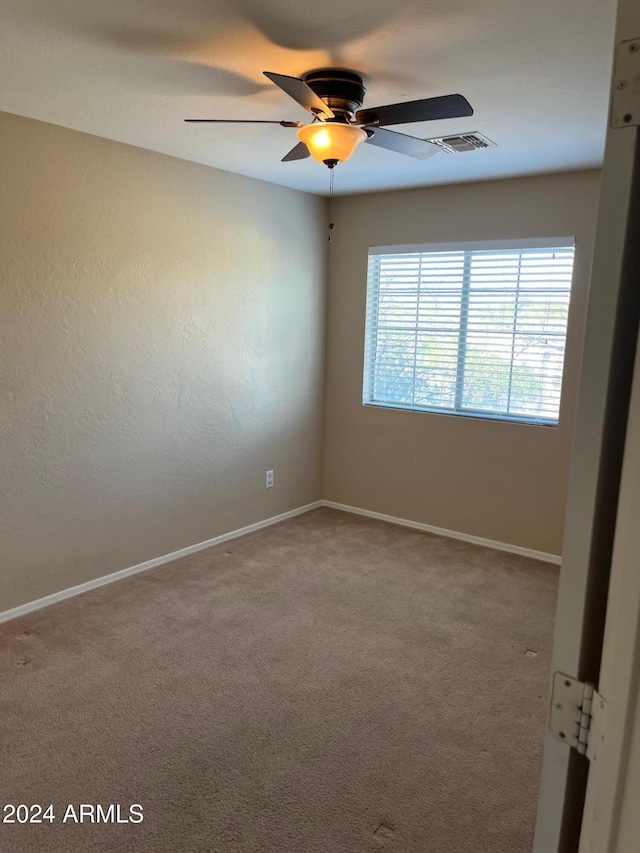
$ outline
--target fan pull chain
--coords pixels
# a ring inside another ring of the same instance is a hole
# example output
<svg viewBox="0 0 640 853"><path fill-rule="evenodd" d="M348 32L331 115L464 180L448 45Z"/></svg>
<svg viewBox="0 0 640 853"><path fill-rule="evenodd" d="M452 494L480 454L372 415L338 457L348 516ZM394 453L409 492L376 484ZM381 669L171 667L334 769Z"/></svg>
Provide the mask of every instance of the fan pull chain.
<svg viewBox="0 0 640 853"><path fill-rule="evenodd" d="M328 226L329 232L327 241L332 242L332 235L331 233L335 227L333 220L333 208L334 186L334 166L329 167L330 172L329 193L329 222Z"/></svg>

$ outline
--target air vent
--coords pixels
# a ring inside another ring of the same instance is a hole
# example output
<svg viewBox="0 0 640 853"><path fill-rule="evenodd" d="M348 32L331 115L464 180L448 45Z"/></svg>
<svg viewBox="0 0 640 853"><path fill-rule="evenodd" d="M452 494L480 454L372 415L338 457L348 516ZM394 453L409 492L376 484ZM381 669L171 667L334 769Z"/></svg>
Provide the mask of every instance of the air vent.
<svg viewBox="0 0 640 853"><path fill-rule="evenodd" d="M437 138L429 138L428 141L438 146L447 153L459 153L492 147L496 147L496 143L476 131L463 134L455 135Z"/></svg>

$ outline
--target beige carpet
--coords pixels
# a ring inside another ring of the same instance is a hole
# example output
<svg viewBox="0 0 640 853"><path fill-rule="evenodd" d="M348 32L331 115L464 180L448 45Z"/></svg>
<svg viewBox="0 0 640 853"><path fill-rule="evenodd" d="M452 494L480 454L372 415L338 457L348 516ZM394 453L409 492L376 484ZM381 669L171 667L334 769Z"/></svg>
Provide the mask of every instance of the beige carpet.
<svg viewBox="0 0 640 853"><path fill-rule="evenodd" d="M29 851L173 853L267 853L523 853L530 850L545 721L547 676L558 569L538 562L322 508L213 549L86 594L0 627L1 716L0 779L3 803L54 804L55 823L0 826L1 853ZM67 804L120 804L125 817L132 802L143 805L144 821L138 824L62 823Z"/></svg>

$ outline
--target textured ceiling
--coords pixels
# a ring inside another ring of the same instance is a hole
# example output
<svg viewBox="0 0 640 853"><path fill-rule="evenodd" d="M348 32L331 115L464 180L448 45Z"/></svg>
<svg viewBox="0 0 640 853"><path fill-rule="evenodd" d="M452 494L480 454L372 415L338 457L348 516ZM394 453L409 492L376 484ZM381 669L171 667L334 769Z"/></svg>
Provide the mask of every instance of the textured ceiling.
<svg viewBox="0 0 640 853"><path fill-rule="evenodd" d="M284 185L325 194L328 186L328 170L311 160L280 164L280 158L296 143L295 130L266 125L186 125L184 117L303 119L308 114L262 76L263 69L296 76L325 65L351 68L364 74L368 91L365 106L460 92L471 102L476 114L470 118L401 126L397 130L423 137L477 130L497 143L498 148L455 155L439 154L423 162L371 146L361 146L349 162L336 168L336 192L342 193L487 179L599 166L603 153L615 11L612 0L325 0L109 0L0 0L2 27L0 31L0 110L27 116Z"/></svg>

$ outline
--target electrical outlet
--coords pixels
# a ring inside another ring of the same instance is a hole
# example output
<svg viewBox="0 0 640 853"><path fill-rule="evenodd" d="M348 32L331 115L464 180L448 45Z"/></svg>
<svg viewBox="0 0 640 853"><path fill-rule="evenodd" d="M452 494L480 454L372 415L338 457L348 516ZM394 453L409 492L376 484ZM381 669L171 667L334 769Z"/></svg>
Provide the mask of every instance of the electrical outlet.
<svg viewBox="0 0 640 853"><path fill-rule="evenodd" d="M274 486L274 470L267 470L265 473L265 488L270 488Z"/></svg>

